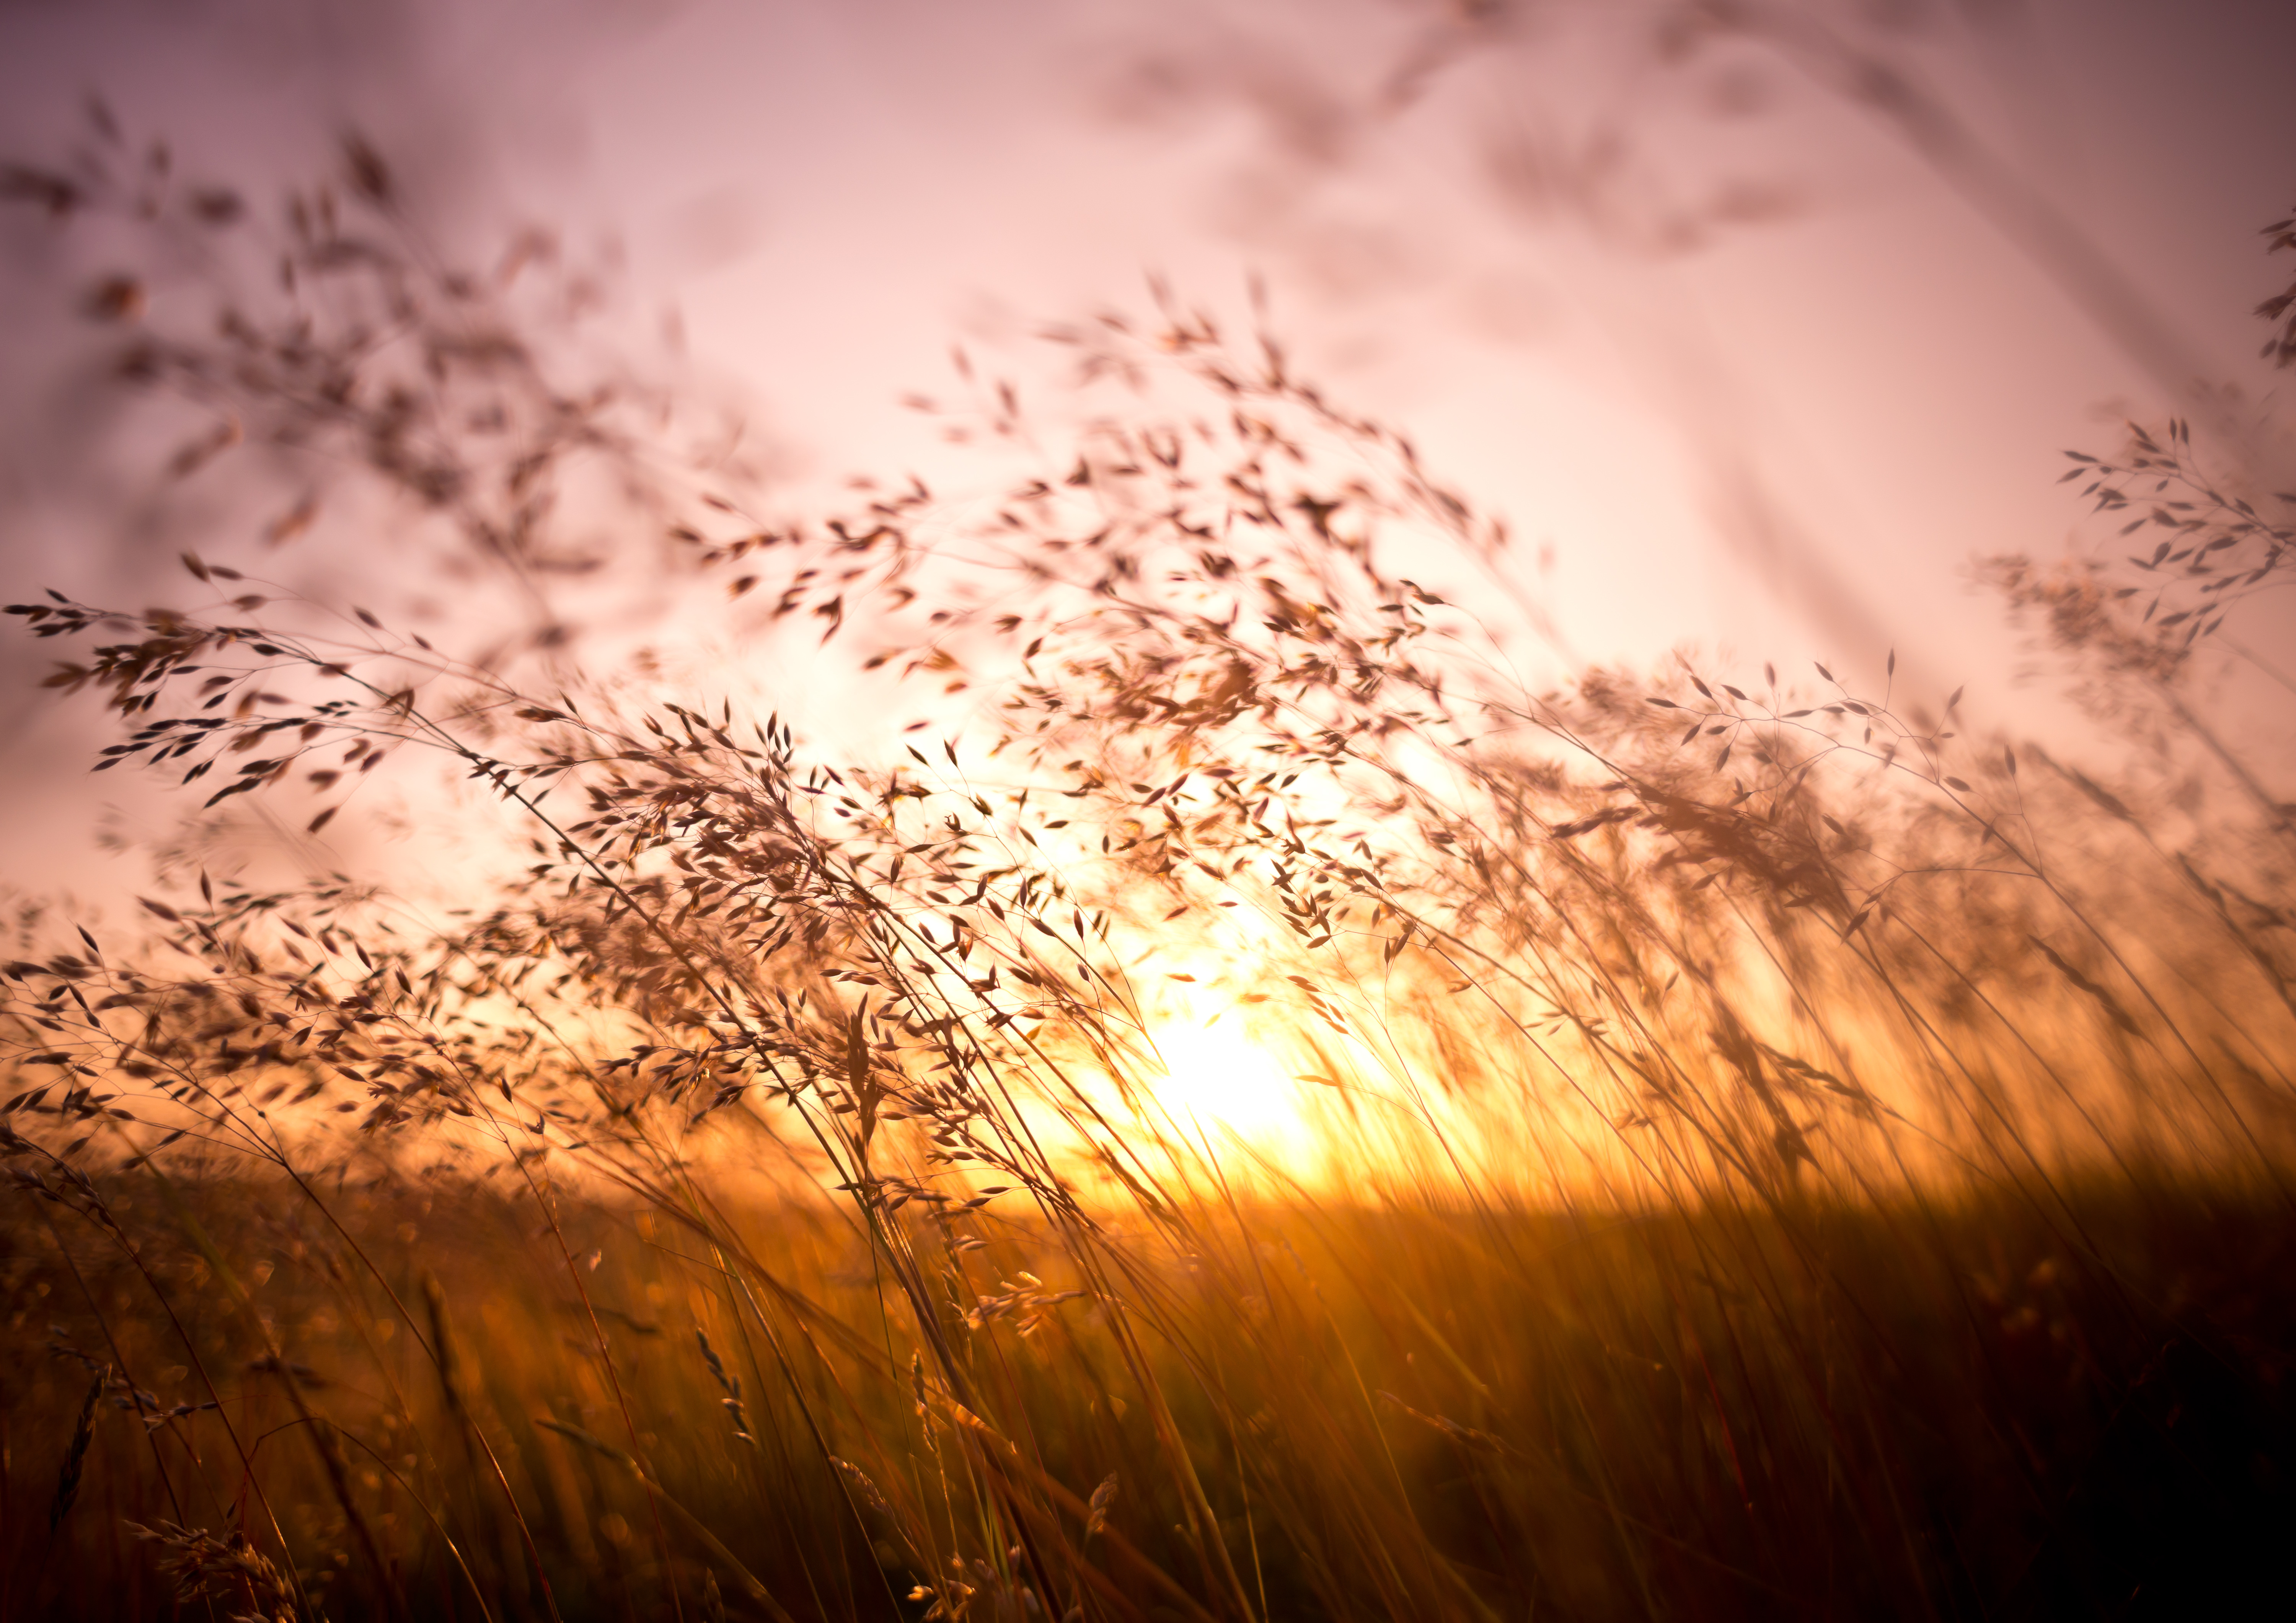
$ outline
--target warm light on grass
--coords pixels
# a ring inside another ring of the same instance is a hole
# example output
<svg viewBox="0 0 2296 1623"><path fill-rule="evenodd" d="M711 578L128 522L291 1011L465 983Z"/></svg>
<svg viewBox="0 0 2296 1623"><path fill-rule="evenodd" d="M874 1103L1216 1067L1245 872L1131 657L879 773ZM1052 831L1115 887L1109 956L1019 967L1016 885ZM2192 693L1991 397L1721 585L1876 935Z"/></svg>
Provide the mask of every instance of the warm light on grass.
<svg viewBox="0 0 2296 1623"><path fill-rule="evenodd" d="M1170 372L1218 409L1084 428L994 509L870 486L867 512L769 533L709 480L676 542L857 666L980 701L971 726L857 759L728 697L591 675L550 620L551 691L529 693L507 668L184 553L192 609L127 612L51 593L7 612L62 651L50 690L109 695L102 767L160 768L193 819L127 924L18 906L0 999L0 1617L662 1619L1430 1619L2245 1616L2277 1584L2296 1464L2289 1212L2296 1209L2296 870L2281 757L2211 727L2199 660L2238 593L2284 585L2296 526L2215 481L2182 421L2086 475L2107 511L2164 488L2153 553L2054 572L2011 559L1991 577L2075 659L2105 718L2161 741L2106 780L1922 700L1888 651L1858 672L1587 671L1568 692L1516 685L1505 636L1417 583L1447 557L1505 570L1503 529L1432 482L1416 450L1166 304L1158 336L1105 322L1088 374ZM316 455L323 426L531 588L570 553L510 548L569 486L548 459L609 431L474 318L482 276L440 281L336 228L345 197L387 242L389 176L357 142L336 187L293 207L289 291L367 274L403 340L310 301L151 363L206 408L223 381L280 396L176 458L176 475L242 435ZM274 890L224 864L223 818L312 837L379 819L348 785L391 757L482 785L514 869L432 922L350 872ZM7 166L0 191L59 206L83 181ZM430 355L430 406L373 356ZM506 460L500 424L529 420L539 449ZM980 430L1024 439L1009 388Z"/></svg>

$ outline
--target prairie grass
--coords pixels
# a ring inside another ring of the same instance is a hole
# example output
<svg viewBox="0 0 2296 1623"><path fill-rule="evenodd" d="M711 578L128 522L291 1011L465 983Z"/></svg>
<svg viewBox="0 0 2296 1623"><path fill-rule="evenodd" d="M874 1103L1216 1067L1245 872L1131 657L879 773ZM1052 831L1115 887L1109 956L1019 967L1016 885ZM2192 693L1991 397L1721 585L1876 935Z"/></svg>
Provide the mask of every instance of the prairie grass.
<svg viewBox="0 0 2296 1623"><path fill-rule="evenodd" d="M592 672L549 591L550 481L586 447L647 466L513 343L447 342L480 294L337 234L390 205L388 171L357 148L345 201L290 211L306 276L374 277L395 329L355 290L281 318L146 354L141 385L252 393L233 419L367 444L369 474L436 513L537 607L523 654L466 659L376 615L187 555L195 606L128 613L53 595L11 611L71 651L50 685L101 698L119 732L101 757L324 830L374 768L439 760L501 819L504 877L469 907L425 914L346 874L273 884L185 862L134 930L29 941L5 971L0 1607L8 1616L1011 1618L2185 1616L2232 1610L2271 1573L2291 1515L2291 837L2273 775L2208 725L2192 674L2225 609L2275 578L2291 541L2174 429L2094 469L2095 500L2172 471L2202 498L2152 515L2169 547L2127 567L2210 606L2160 613L2113 573L1994 566L2013 602L2039 610L2125 730L2165 742L2095 773L1896 694L1892 654L1870 680L1589 670L1547 692L1522 684L1504 532L1430 475L1415 449L1183 309L1070 332L1085 407L1061 428L983 381L975 430L1037 468L995 500L873 488L841 517L776 525L701 475L661 476L681 567L848 661L857 688L924 713L892 749L850 749L829 724ZM1298 1077L1303 1153L1277 1155L1172 1108L1178 1029L1213 1018ZM455 437L447 398L493 391L546 422L545 455L412 456L409 422Z"/></svg>
<svg viewBox="0 0 2296 1623"><path fill-rule="evenodd" d="M815 1205L715 1216L772 1289L752 1300L694 1230L619 1203L564 1202L558 1214L576 1268L521 1201L349 1184L324 1196L366 1258L292 1189L218 1182L177 1192L217 1253L238 1259L243 1306L141 1193L111 1197L120 1224L151 1236L134 1261L69 1225L12 1227L7 1569L16 1615L162 1615L170 1586L130 1529L191 1524L291 1551L305 1607L333 1616L653 1616L720 1603L733 1615L917 1615L911 1591L964 1585L981 1616L1034 1582L1016 1525L1086 1615L1474 1616L1537 1605L1569 1615L2063 1615L2228 1607L2267 1572L2286 1507L2289 1225L2276 1196L2165 1177L2066 1192L2078 1236L2013 1195L1741 1213L1264 1208L1198 1213L1133 1288L1160 1332L1135 1365L1095 1308L1054 1308L1037 1334L973 1333L964 1370L993 1430L966 1422L937 1379L916 1404L912 1338L888 1328L865 1242ZM991 1225L964 1264L976 1294L998 1295L1021 1271L1066 1283L1060 1239L1020 1221ZM46 1521L94 1365L109 1396L76 1496L53 1532ZM1172 1480L1161 1424L1193 1460L1202 1502ZM1087 1537L1095 1488L1114 1480L1103 1529Z"/></svg>

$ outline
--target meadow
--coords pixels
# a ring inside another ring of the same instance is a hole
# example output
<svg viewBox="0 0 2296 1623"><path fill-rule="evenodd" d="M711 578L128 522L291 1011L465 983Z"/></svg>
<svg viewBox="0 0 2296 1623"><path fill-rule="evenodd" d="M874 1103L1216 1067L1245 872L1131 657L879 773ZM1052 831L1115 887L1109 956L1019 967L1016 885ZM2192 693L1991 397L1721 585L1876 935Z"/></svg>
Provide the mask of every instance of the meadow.
<svg viewBox="0 0 2296 1623"><path fill-rule="evenodd" d="M674 513L629 546L785 627L857 691L924 717L869 754L814 723L590 666L553 609L549 494L581 459L644 463L611 400L552 387L483 288L376 249L389 172L355 146L335 186L289 212L308 303L192 340L135 339L125 376L282 447L340 450L534 605L525 654L487 659L193 553L179 607L127 611L49 594L9 611L61 655L51 687L109 718L103 766L165 772L217 819L255 802L315 839L375 775L442 768L501 833L501 883L472 907L423 912L357 874L213 870L191 836L128 927L29 914L5 978L0 1615L259 1618L2021 1618L2242 1615L2279 1582L2295 1463L2290 815L2202 679L2218 626L2277 585L2292 535L2227 452L2172 423L2075 465L2087 502L2143 535L2087 564L1985 566L2128 746L2112 778L1898 693L1890 650L1848 671L1590 670L1538 692L1517 678L1508 539L1400 438L1296 380L1272 339L1234 342L1182 305L1065 333L1090 410L1048 425L980 379L972 431L1023 471L993 500L872 487L841 516L776 521L698 474L662 481Z"/></svg>

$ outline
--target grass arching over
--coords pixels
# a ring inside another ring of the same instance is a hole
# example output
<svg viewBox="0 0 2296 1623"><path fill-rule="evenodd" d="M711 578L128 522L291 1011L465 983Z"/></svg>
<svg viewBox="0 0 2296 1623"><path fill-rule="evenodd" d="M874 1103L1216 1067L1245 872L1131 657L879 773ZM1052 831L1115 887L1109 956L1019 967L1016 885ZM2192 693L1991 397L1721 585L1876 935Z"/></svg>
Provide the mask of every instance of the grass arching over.
<svg viewBox="0 0 2296 1623"><path fill-rule="evenodd" d="M2205 606L2145 607L2111 569L1996 577L2197 765L2197 804L1989 739L1856 684L1591 671L1549 693L1513 679L1506 605L1504 534L1429 475L1414 449L1174 307L1144 337L1113 323L1068 336L1114 405L1030 441L1010 394L983 389L982 430L1042 464L994 502L947 502L914 484L818 525L775 525L701 485L672 533L692 569L852 657L853 679L967 707L882 759L841 758L780 717L594 678L559 637L523 668L458 656L352 606L283 594L192 557L206 607L128 614L56 598L17 611L73 651L55 685L102 694L122 729L106 763L168 769L220 807L264 795L318 833L373 768L433 756L495 803L531 857L471 915L414 925L348 877L295 888L209 880L149 901L154 939L52 943L7 971L10 1348L4 1607L56 1616L197 1604L255 1617L1226 1617L2171 1614L2237 1594L2287 1515L2290 1044L2286 813L2194 708L2190 667L2227 602L2274 578L2290 540L2170 431L2101 469L2097 497L2182 470L2199 499L2157 517L2168 547L2129 566ZM340 249L333 207L298 217L310 275L374 276L401 326L245 324L218 341L277 364L226 368L162 346L136 375L173 388L266 391L275 425L311 412L548 610L541 483L578 447L521 348L472 340L469 291L407 283ZM1297 1060L1326 1169L1288 1184L1157 1105L1176 988ZM546 455L418 456L390 381L410 365L550 423ZM382 210L388 176L354 165L352 193Z"/></svg>

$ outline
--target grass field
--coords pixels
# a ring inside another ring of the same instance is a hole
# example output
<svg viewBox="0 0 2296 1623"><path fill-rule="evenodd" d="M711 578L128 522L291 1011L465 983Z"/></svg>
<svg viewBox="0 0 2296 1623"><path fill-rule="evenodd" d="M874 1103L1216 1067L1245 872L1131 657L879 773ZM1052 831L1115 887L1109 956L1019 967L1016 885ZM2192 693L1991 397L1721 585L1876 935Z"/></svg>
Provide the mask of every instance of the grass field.
<svg viewBox="0 0 2296 1623"><path fill-rule="evenodd" d="M1142 1266L1127 1285L1157 1330L1131 1348L1088 1298L964 1330L956 1288L946 1320L974 1409L912 1372L915 1339L880 1301L866 1241L820 1208L702 1214L690 1225L621 1204L566 1200L545 1226L529 1203L464 1193L226 1183L178 1185L173 1222L151 1181L104 1180L115 1220L147 1239L132 1259L83 1222L11 1225L5 1504L11 1616L168 1616L168 1563L204 1562L222 1614L303 1605L332 1617L476 1617L919 1616L918 1587L980 1616L1034 1614L1028 1594L1095 1616L2237 1616L2276 1586L2291 1507L2291 1227L2281 1194L2162 1178L2072 1189L2054 1211L2009 1192L1881 1209L1814 1200L1784 1211L1615 1214L1379 1208L1199 1209L1128 1240ZM1017 1221L946 1266L975 1296L1006 1299L1025 1270L1055 1291L1074 1281L1060 1240ZM298 1572L234 1579L230 1550L168 1541L169 1527L249 1528L255 1550L291 1549ZM98 1374L103 1389L91 1437L75 1430ZM78 1486L52 1527L64 1461Z"/></svg>
<svg viewBox="0 0 2296 1623"><path fill-rule="evenodd" d="M1851 675L1595 670L1525 692L1506 630L1425 582L1507 579L1504 534L1429 475L1414 448L1169 309L1160 330L1092 336L1086 377L1161 382L1038 445L989 389L984 430L1043 462L999 504L878 492L836 522L772 530L709 488L672 540L715 599L772 602L870 702L925 712L879 757L631 672L586 673L554 621L529 663L460 658L360 607L295 596L189 554L193 608L127 612L52 596L10 611L66 653L50 684L108 708L106 766L156 767L209 798L130 927L29 911L0 994L0 1617L351 1619L2187 1618L2269 1615L2296 1526L2296 951L2291 807L2196 672L2225 614L2296 553L2175 426L2085 468L2099 505L2178 485L2151 560L1988 571L2054 642L2120 747L2071 756L1904 694L1887 650ZM301 319L221 340L277 364L280 411L340 343L326 432L466 529L477 570L524 568L492 501L527 504L550 458L411 460L481 398L586 446L513 348L429 342L435 418L361 379L398 352ZM357 875L217 861L263 804L276 851L303 852L386 764L439 816L496 832L502 879L463 908L426 907ZM143 379L236 377L190 352L148 355ZM387 288L422 339L421 286L408 270ZM310 242L312 275L373 264Z"/></svg>

